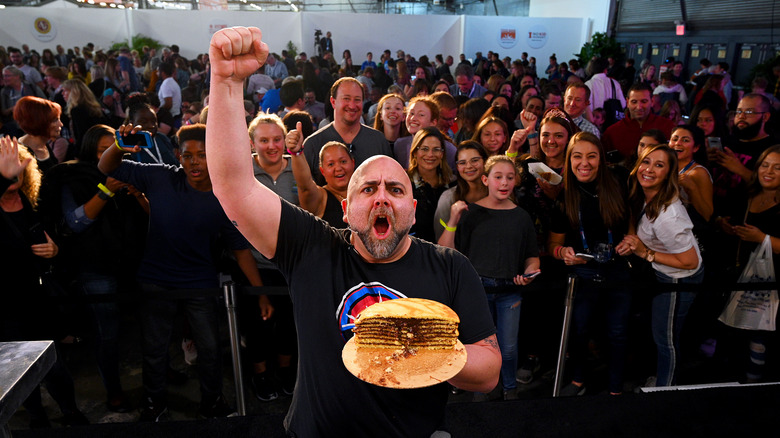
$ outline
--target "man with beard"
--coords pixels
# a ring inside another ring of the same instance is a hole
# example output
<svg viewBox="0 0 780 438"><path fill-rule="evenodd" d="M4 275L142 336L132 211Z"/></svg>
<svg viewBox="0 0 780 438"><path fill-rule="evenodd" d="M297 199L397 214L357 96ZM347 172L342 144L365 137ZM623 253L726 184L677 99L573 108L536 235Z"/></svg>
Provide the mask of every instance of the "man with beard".
<svg viewBox="0 0 780 438"><path fill-rule="evenodd" d="M744 201L746 187L744 183L750 180L758 156L769 147L777 143L777 139L767 133L766 127L770 119L771 104L765 95L751 93L744 96L740 101L735 112L734 126L732 137L727 142L723 150L711 149L709 153L709 160L719 166L713 169L714 185L714 194L716 215L723 216L732 216L734 210L740 202Z"/></svg>
<svg viewBox="0 0 780 438"><path fill-rule="evenodd" d="M344 77L335 82L331 88L330 95L330 101L334 111L333 116L333 121L307 138L304 143L304 153L311 169L313 178L318 185L325 185L325 180L319 170L319 154L322 147L330 141L337 141L347 145L351 154L358 165L374 155L383 155L392 156L392 149L382 133L361 123L361 118L363 114L364 89L361 83L352 77Z"/></svg>
<svg viewBox="0 0 780 438"><path fill-rule="evenodd" d="M668 119L654 115L651 110L652 100L652 91L646 84L636 83L629 90L627 104L628 116L610 126L603 134L602 141L606 152L616 150L625 158L630 157L635 150L643 132L653 129L659 129L669 139L675 123Z"/></svg>
<svg viewBox="0 0 780 438"><path fill-rule="evenodd" d="M429 436L443 426L448 387L443 384L411 390L390 389L365 383L346 371L340 354L351 333L352 318L366 306L386 299L412 297L432 299L448 305L460 316L459 337L468 352L467 365L448 383L470 391L491 391L496 384L501 361L485 297L477 274L461 254L409 237L416 207L409 178L393 158L381 156L367 159L354 173L348 187L347 198L341 202L350 229L336 230L283 200L253 179L251 163L243 158L249 153L244 120L234 115L241 106L242 79L263 64L269 49L261 41L259 28L229 28L214 34L210 48L212 70L209 124L220 129L208 130L209 164L215 192L228 215L257 250L276 263L288 280L299 338L299 365L297 385L285 423L288 436Z"/></svg>

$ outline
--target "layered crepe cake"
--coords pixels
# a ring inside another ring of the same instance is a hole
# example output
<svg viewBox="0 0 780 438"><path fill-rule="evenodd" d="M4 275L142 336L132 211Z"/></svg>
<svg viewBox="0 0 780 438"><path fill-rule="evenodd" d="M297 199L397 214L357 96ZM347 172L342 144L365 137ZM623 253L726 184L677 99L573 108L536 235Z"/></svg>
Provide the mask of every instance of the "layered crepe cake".
<svg viewBox="0 0 780 438"><path fill-rule="evenodd" d="M385 301L372 305L359 314L355 322L355 342L358 348L383 348L401 350L412 353L418 350L452 350L457 343L459 318L457 314L446 305L431 300L412 298L404 298Z"/></svg>

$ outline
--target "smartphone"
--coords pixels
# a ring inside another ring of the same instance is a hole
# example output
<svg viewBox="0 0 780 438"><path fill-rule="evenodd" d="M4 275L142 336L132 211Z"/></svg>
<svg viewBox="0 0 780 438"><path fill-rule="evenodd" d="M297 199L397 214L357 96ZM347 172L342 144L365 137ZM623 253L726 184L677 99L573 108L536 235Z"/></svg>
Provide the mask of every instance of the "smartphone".
<svg viewBox="0 0 780 438"><path fill-rule="evenodd" d="M123 148L132 148L136 146L143 148L151 148L153 143L151 133L147 131L140 131L134 134L129 134L122 136L118 130L116 133L116 137L118 145Z"/></svg>
<svg viewBox="0 0 780 438"><path fill-rule="evenodd" d="M714 148L716 149L723 150L723 146L721 142L721 138L719 137L708 137L707 139L709 144L709 148Z"/></svg>
<svg viewBox="0 0 780 438"><path fill-rule="evenodd" d="M522 277L525 278L533 278L539 275L542 272L539 270L526 274L523 274Z"/></svg>
<svg viewBox="0 0 780 438"><path fill-rule="evenodd" d="M595 257L593 255L585 253L576 253L575 256L586 260L593 260Z"/></svg>
<svg viewBox="0 0 780 438"><path fill-rule="evenodd" d="M29 228L32 244L36 244L47 243L46 236L44 232L44 229L41 223L37 223L33 225Z"/></svg>
<svg viewBox="0 0 780 438"><path fill-rule="evenodd" d="M411 76L411 81L415 81L416 80L416 76L414 75Z"/></svg>

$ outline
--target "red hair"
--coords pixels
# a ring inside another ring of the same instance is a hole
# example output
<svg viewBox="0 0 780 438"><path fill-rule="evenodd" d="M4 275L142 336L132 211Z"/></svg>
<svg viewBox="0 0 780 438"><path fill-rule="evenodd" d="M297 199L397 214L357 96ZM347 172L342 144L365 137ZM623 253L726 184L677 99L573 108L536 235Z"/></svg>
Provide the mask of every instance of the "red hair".
<svg viewBox="0 0 780 438"><path fill-rule="evenodd" d="M26 134L36 136L48 137L50 131L49 126L55 118L59 119L62 110L59 104L48 100L32 96L24 96L14 105L13 117L20 127Z"/></svg>

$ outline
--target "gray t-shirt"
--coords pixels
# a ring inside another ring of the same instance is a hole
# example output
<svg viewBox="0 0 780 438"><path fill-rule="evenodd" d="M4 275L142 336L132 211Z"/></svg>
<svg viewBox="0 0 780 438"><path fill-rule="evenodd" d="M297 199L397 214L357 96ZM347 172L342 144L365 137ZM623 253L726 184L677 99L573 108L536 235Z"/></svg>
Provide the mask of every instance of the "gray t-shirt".
<svg viewBox="0 0 780 438"><path fill-rule="evenodd" d="M393 156L392 151L387 141L382 133L365 125L361 125L360 130L351 143L346 143L339 134L332 123L331 123L307 138L304 142L304 153L316 183L321 186L325 184L325 180L319 170L319 155L320 151L325 144L331 141L337 141L347 145L355 161L355 166L358 166L372 156L379 155Z"/></svg>

